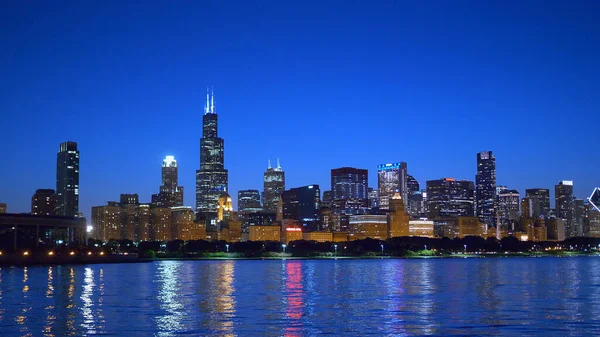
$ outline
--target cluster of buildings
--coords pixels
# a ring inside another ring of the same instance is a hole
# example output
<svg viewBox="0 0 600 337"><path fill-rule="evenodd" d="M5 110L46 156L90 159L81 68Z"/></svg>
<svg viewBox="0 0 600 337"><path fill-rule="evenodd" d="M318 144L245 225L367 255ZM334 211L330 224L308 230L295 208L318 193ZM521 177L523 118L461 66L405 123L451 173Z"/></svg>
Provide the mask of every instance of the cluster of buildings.
<svg viewBox="0 0 600 337"><path fill-rule="evenodd" d="M270 162L263 176L263 190L239 190L237 197L238 210L233 210L228 181L228 171L225 167L224 139L218 135L218 120L213 93L208 93L202 121L199 168L196 172L196 198L195 209L184 204L184 188L178 184L178 166L174 156L167 156L162 163L160 188L150 198L150 202L140 202L138 194L122 194L118 200L92 208L92 237L106 241L111 239L139 241L152 240L222 240L233 242L246 240L259 241L269 240L287 242L300 239L322 241L343 241L369 238L378 239L407 236L462 238L469 235L500 238L510 236L532 241L563 240L567 237L583 236L600 237L600 190L596 189L587 200L574 198L572 181L560 181L554 188L555 208L550 208L550 189L530 187L523 196L516 190L496 184L496 156L490 151L476 153L476 173L474 181L445 178L426 181L424 189L410 173L406 161L378 165L376 188L370 187L368 169L349 167L331 169L330 185L324 192L318 184L287 188L285 173L278 160L274 168ZM56 189L38 189L32 197L31 216L82 219L78 209L79 187L79 152L75 142L61 143L58 155ZM0 203L0 213L6 213L6 205Z"/></svg>

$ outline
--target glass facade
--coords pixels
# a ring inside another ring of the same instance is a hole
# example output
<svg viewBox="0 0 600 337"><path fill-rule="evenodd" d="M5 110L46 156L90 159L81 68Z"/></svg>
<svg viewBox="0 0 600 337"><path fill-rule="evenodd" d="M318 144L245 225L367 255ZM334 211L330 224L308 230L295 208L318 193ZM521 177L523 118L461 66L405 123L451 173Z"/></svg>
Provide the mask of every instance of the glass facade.
<svg viewBox="0 0 600 337"><path fill-rule="evenodd" d="M65 142L60 144L59 151L57 155L57 170L56 193L56 214L60 216L68 216L73 217L78 214L79 198L79 153L76 142Z"/></svg>
<svg viewBox="0 0 600 337"><path fill-rule="evenodd" d="M482 223L490 225L495 225L496 211L496 174L495 157L491 151L477 153L476 195L477 216Z"/></svg>
<svg viewBox="0 0 600 337"><path fill-rule="evenodd" d="M331 172L331 189L333 196L333 201L352 200L358 201L359 204L363 207L368 207L368 170L348 167L342 167L344 168L332 169Z"/></svg>
<svg viewBox="0 0 600 337"><path fill-rule="evenodd" d="M283 219L291 219L299 221L304 228L308 231L316 230L320 221L319 211L320 201L320 190L319 185L311 185L307 186L295 188L284 191L282 195L283 213Z"/></svg>
<svg viewBox="0 0 600 337"><path fill-rule="evenodd" d="M257 190L239 190L238 193L238 212L255 211L259 211L261 207L260 200L260 192Z"/></svg>
<svg viewBox="0 0 600 337"><path fill-rule="evenodd" d="M531 189L526 189L526 197L530 200L534 218L544 217L547 218L550 214L550 194L549 189L537 188L533 188Z"/></svg>
<svg viewBox="0 0 600 337"><path fill-rule="evenodd" d="M427 204L428 216L430 219L463 216L474 216L474 206L475 202L474 195L474 184L472 181L460 180L456 180L452 178L445 178L438 180L426 181L427 195Z"/></svg>
<svg viewBox="0 0 600 337"><path fill-rule="evenodd" d="M389 209L389 201L394 195L396 191L400 189L400 178L401 174L400 170L401 166L401 163L394 163L390 164L384 164L378 166L378 188L379 208L384 209Z"/></svg>
<svg viewBox="0 0 600 337"><path fill-rule="evenodd" d="M262 198L264 211L268 212L277 213L277 207L280 200L281 196L285 189L285 174L283 170L279 165L275 168L271 168L270 165L264 173L264 182L263 189L264 187Z"/></svg>

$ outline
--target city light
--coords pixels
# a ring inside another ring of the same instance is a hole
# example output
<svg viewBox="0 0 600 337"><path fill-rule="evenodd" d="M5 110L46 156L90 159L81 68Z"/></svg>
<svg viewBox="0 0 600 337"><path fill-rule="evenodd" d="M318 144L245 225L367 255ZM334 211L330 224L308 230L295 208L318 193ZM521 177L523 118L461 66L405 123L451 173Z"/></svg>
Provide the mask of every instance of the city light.
<svg viewBox="0 0 600 337"><path fill-rule="evenodd" d="M53 251L49 251L48 254L49 256L53 256L54 254L54 252Z"/></svg>
<svg viewBox="0 0 600 337"><path fill-rule="evenodd" d="M28 256L29 254L29 252L28 251L24 251L23 254L23 256Z"/></svg>
<svg viewBox="0 0 600 337"><path fill-rule="evenodd" d="M74 253L76 252L72 251L68 254L72 256L76 254Z"/></svg>
<svg viewBox="0 0 600 337"><path fill-rule="evenodd" d="M89 256L93 254L92 253L90 250L87 255Z"/></svg>
<svg viewBox="0 0 600 337"><path fill-rule="evenodd" d="M101 256L105 254L102 250L99 254L100 256L101 254Z"/></svg>

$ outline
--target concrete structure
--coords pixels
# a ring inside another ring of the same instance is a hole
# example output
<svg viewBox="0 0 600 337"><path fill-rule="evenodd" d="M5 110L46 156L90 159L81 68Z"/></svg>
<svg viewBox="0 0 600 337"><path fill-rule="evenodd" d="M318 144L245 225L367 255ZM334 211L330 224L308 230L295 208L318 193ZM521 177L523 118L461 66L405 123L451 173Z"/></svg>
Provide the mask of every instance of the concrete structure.
<svg viewBox="0 0 600 337"><path fill-rule="evenodd" d="M289 228L282 229L281 236L281 242L287 244L288 244L293 241L302 240L303 238L303 234L301 228L295 227L287 227Z"/></svg>
<svg viewBox="0 0 600 337"><path fill-rule="evenodd" d="M162 163L161 176L161 185L158 194L152 194L152 204L156 207L182 207L184 204L183 196L184 194L184 190L182 186L178 186L178 166L174 156L166 156Z"/></svg>
<svg viewBox="0 0 600 337"><path fill-rule="evenodd" d="M349 217L349 226L350 228L348 238L350 241L355 240L360 240L368 238L383 240L387 240L389 231L387 215L354 215Z"/></svg>
<svg viewBox="0 0 600 337"><path fill-rule="evenodd" d="M21 248L21 245L27 245L29 249L31 246L36 247L41 241L46 245L52 246L63 243L66 244L85 244L86 240L86 232L87 228L85 218L77 217L47 216L39 216L27 214L22 214L2 213L0 216L0 236L3 240L0 245L8 249L10 246L15 251ZM3 241L7 238L7 242Z"/></svg>
<svg viewBox="0 0 600 337"><path fill-rule="evenodd" d="M412 236L424 237L433 238L434 236L434 221L424 220L409 220L409 235Z"/></svg>
<svg viewBox="0 0 600 337"><path fill-rule="evenodd" d="M409 222L410 218L409 214L406 212L404 203L402 197L397 191L389 202L388 225L388 230L387 237L391 238L398 237L409 236L410 234Z"/></svg>
<svg viewBox="0 0 600 337"><path fill-rule="evenodd" d="M461 216L457 218L456 224L456 228L455 237L462 238L469 236L482 236L483 232L483 227L478 218L474 217Z"/></svg>
<svg viewBox="0 0 600 337"><path fill-rule="evenodd" d="M325 232L315 231L313 232L304 232L303 235L303 240L309 241L326 242L331 242L333 241L333 237L332 232Z"/></svg>
<svg viewBox="0 0 600 337"><path fill-rule="evenodd" d="M37 189L32 197L31 206L31 215L37 215L52 216L56 215L56 195L54 189Z"/></svg>

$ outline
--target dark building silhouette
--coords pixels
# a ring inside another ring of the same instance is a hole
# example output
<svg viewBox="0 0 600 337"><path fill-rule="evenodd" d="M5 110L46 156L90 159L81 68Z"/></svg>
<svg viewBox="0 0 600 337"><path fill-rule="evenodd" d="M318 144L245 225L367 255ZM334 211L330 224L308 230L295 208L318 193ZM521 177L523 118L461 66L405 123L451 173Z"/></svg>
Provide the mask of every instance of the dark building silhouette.
<svg viewBox="0 0 600 337"><path fill-rule="evenodd" d="M261 207L260 198L260 192L257 190L239 190L238 193L238 211L241 212L260 211Z"/></svg>
<svg viewBox="0 0 600 337"><path fill-rule="evenodd" d="M54 189L37 189L32 197L31 208L31 215L39 215L52 216L56 215L56 195Z"/></svg>
<svg viewBox="0 0 600 337"><path fill-rule="evenodd" d="M573 185L573 181L563 180L558 183L555 187L555 200L556 218L565 220L565 231L566 237L573 237L578 235L578 232L574 222L574 208Z"/></svg>
<svg viewBox="0 0 600 337"><path fill-rule="evenodd" d="M73 217L78 215L79 197L79 153L76 142L69 141L60 144L59 151L57 154L57 170L56 193L56 214L60 216L68 216Z"/></svg>
<svg viewBox="0 0 600 337"><path fill-rule="evenodd" d="M367 207L368 205L368 170L349 167L341 167L343 168L331 169L331 191L333 195L333 203L335 204L335 208L340 209Z"/></svg>
<svg viewBox="0 0 600 337"><path fill-rule="evenodd" d="M427 194L427 203L428 217L432 219L435 218L442 218L464 216L474 216L474 184L472 181L460 180L456 180L452 178L445 178L437 180L431 180L426 182Z"/></svg>
<svg viewBox="0 0 600 337"><path fill-rule="evenodd" d="M139 197L137 193L135 194L120 194L120 204L122 205L131 204L135 205L139 204Z"/></svg>
<svg viewBox="0 0 600 337"><path fill-rule="evenodd" d="M307 232L319 229L318 223L320 219L319 213L320 195L319 185L309 185L284 191L282 195L283 213L283 219L290 219L299 221Z"/></svg>
<svg viewBox="0 0 600 337"><path fill-rule="evenodd" d="M545 217L545 218L549 217L550 213L550 194L549 189L539 188L533 188L529 189L526 189L526 196L530 201L534 218Z"/></svg>
<svg viewBox="0 0 600 337"><path fill-rule="evenodd" d="M200 169L196 171L196 202L197 212L212 225L216 225L217 210L219 198L222 192L227 192L228 188L228 172L224 167L224 140L218 137L218 118L215 107L214 96L213 92L212 97L207 92L207 100L205 110L203 117L203 133L200 142Z"/></svg>
<svg viewBox="0 0 600 337"><path fill-rule="evenodd" d="M281 198L281 196L285 189L285 173L281 167L278 159L276 168L272 168L270 162L267 169L264 173L264 181L262 199L263 204L263 208L266 212L277 213L277 208Z"/></svg>
<svg viewBox="0 0 600 337"><path fill-rule="evenodd" d="M495 225L496 215L496 171L495 158L491 150L477 153L476 195L476 199L477 215L480 221L491 226Z"/></svg>
<svg viewBox="0 0 600 337"><path fill-rule="evenodd" d="M166 156L162 163L161 176L161 184L159 194L152 194L152 204L157 207L183 207L183 193L184 191L182 186L178 186L178 167L177 162L173 156Z"/></svg>

